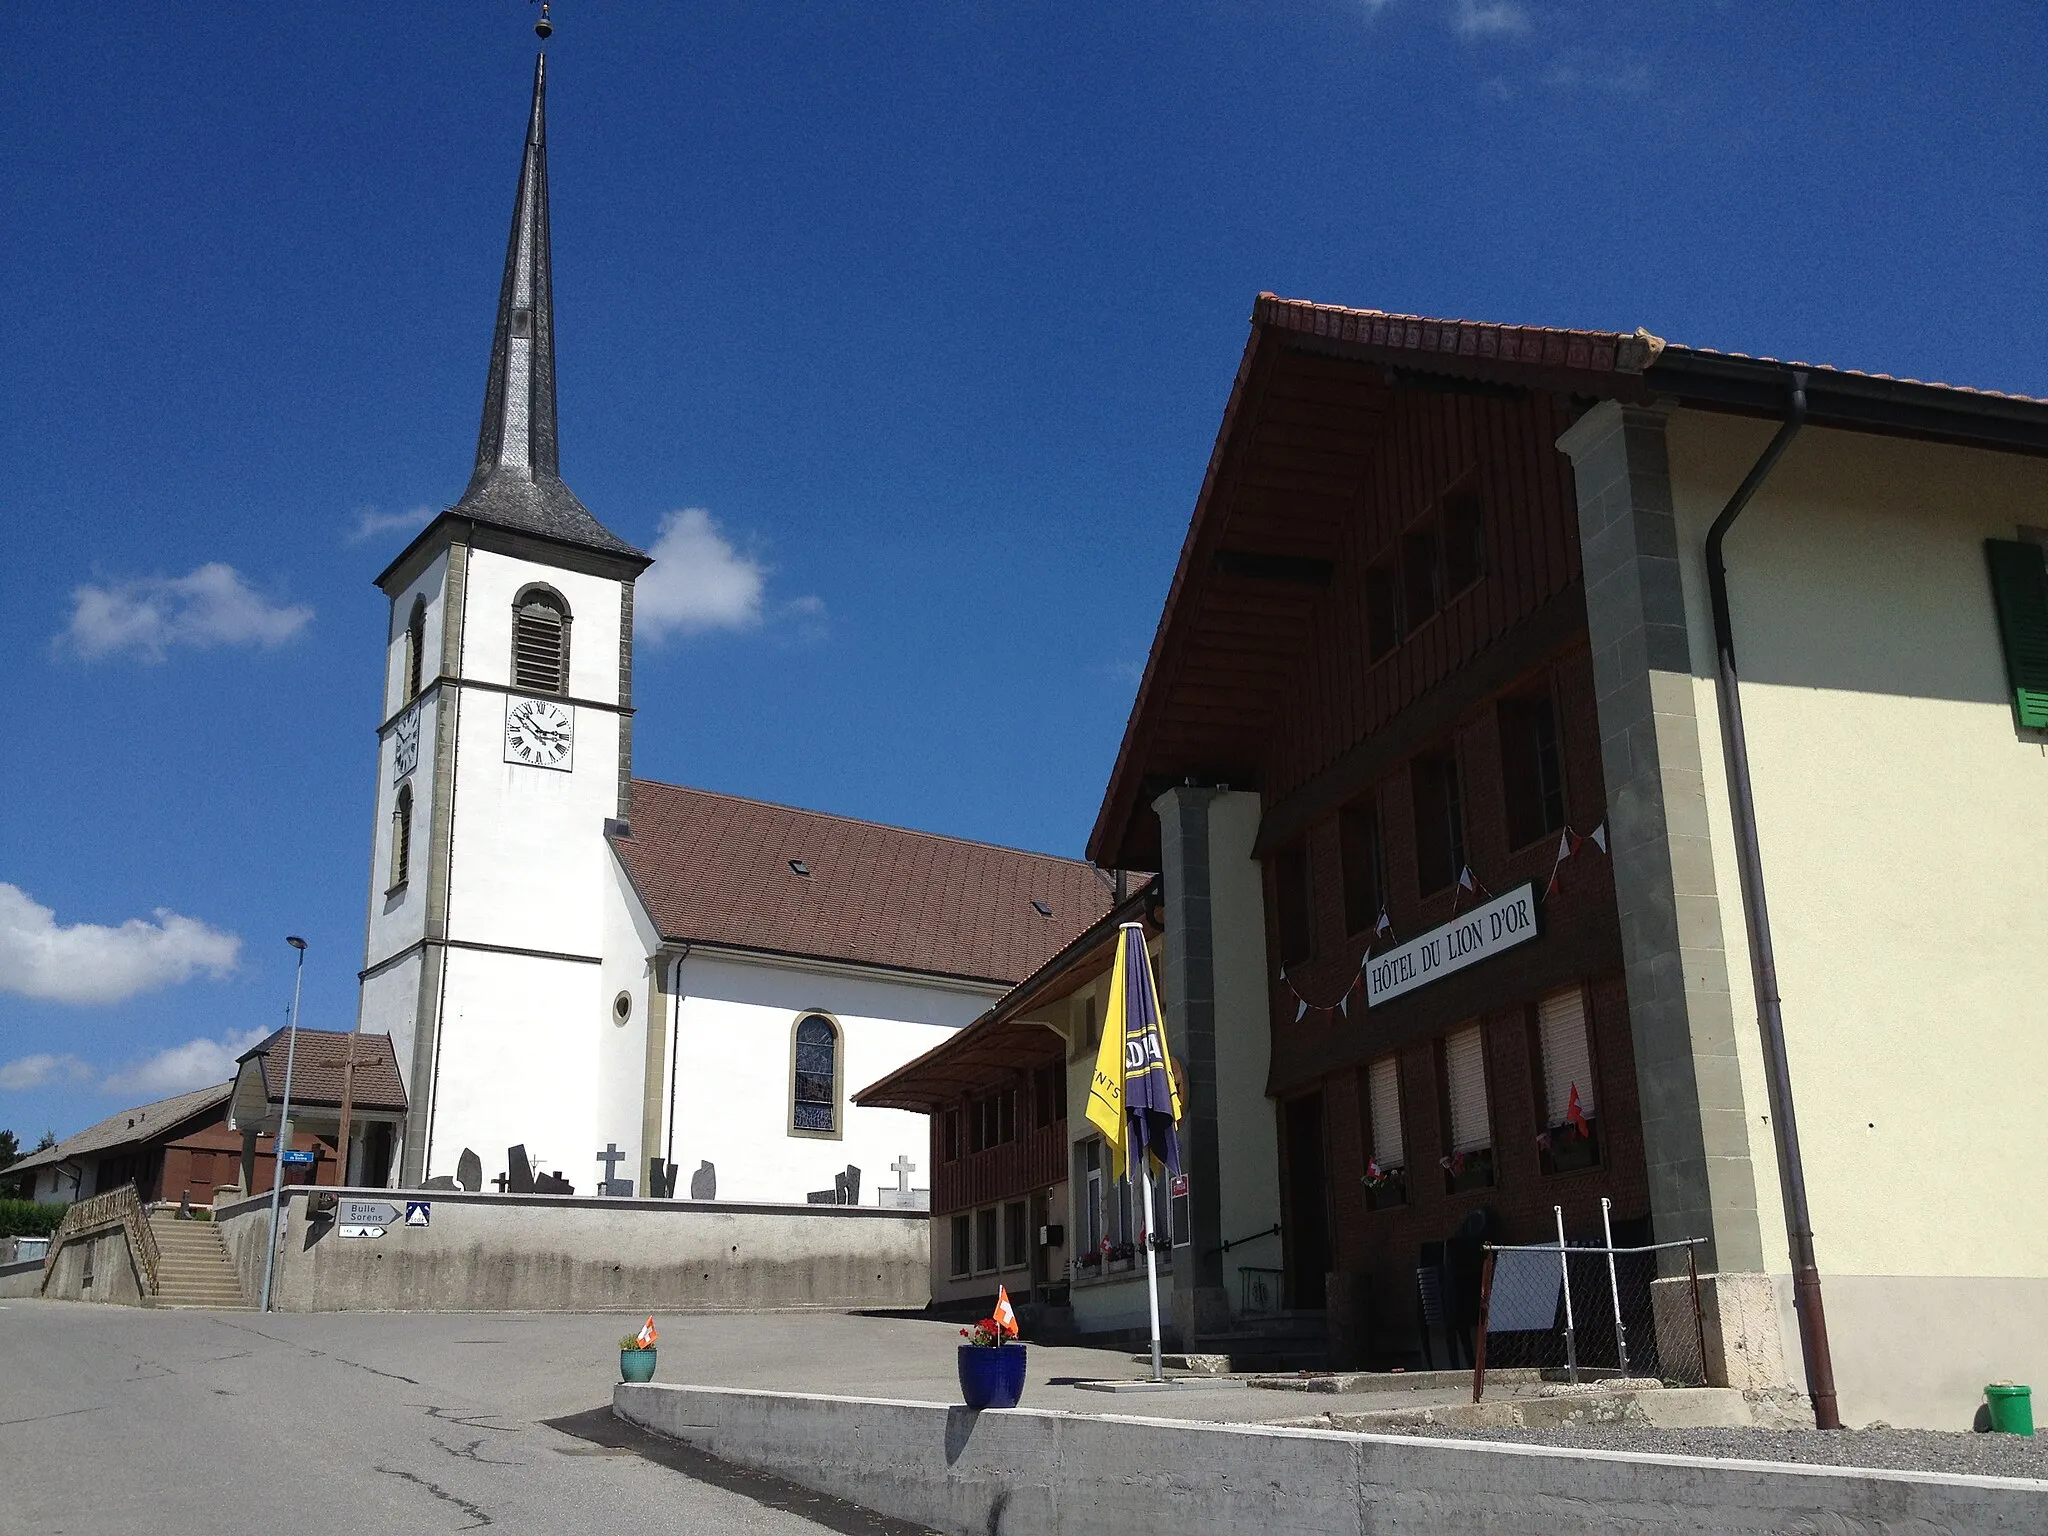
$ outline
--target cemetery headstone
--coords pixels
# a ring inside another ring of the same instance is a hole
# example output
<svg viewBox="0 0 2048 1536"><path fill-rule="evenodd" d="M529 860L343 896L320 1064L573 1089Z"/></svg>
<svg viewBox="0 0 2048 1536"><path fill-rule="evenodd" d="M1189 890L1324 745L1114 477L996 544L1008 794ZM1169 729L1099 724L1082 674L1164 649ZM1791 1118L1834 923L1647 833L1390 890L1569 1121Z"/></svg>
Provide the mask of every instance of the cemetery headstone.
<svg viewBox="0 0 2048 1536"><path fill-rule="evenodd" d="M508 1148L507 1152L510 1184L510 1192L524 1194L536 1193L536 1180L523 1143Z"/></svg>
<svg viewBox="0 0 2048 1536"><path fill-rule="evenodd" d="M648 1175L648 1193L651 1198L674 1198L677 1175L676 1164L665 1162L660 1156L650 1157Z"/></svg>
<svg viewBox="0 0 2048 1536"><path fill-rule="evenodd" d="M617 1147L615 1142L608 1142L606 1147L595 1155L595 1160L604 1165L604 1176L599 1185L599 1193L605 1195L615 1194L613 1187L618 1163L625 1159L625 1155Z"/></svg>
<svg viewBox="0 0 2048 1536"><path fill-rule="evenodd" d="M700 1162L700 1167L692 1176L690 1188L690 1199L712 1201L717 1199L717 1184L715 1164L707 1160Z"/></svg>
<svg viewBox="0 0 2048 1536"><path fill-rule="evenodd" d="M459 1157L455 1178L457 1185L467 1192L479 1192L483 1181L481 1160L472 1149L465 1147Z"/></svg>
<svg viewBox="0 0 2048 1536"><path fill-rule="evenodd" d="M458 1187L454 1178L448 1175L433 1176L425 1181L422 1187L427 1190L446 1191L454 1191Z"/></svg>

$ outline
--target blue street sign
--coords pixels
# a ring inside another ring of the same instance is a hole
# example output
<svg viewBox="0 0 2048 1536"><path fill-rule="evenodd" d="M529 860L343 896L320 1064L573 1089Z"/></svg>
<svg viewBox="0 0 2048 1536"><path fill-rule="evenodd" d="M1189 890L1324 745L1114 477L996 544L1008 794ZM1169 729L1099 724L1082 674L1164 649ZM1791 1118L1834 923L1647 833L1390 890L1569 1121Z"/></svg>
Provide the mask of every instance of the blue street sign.
<svg viewBox="0 0 2048 1536"><path fill-rule="evenodd" d="M316 1162L316 1153L311 1150L301 1150L287 1149L282 1156L282 1161L288 1165L309 1165Z"/></svg>

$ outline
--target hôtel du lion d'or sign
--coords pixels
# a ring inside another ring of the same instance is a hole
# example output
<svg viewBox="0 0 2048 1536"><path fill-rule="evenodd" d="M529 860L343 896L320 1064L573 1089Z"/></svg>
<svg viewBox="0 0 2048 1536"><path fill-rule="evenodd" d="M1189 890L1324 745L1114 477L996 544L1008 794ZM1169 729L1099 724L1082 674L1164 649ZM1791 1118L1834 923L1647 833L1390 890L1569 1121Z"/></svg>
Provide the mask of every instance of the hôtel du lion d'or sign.
<svg viewBox="0 0 2048 1536"><path fill-rule="evenodd" d="M1367 1006L1378 1005L1539 936L1534 883L1528 883L1367 962Z"/></svg>

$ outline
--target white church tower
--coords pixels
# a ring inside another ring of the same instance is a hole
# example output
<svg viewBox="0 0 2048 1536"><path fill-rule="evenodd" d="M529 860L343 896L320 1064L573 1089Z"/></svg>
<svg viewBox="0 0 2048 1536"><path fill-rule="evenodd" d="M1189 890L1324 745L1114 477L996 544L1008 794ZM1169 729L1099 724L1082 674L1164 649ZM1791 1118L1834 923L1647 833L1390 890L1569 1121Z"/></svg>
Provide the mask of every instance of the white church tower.
<svg viewBox="0 0 2048 1536"><path fill-rule="evenodd" d="M600 526L559 477L542 60L538 65L497 316L474 472L460 500L433 521L376 580L390 603L366 953L358 1009L362 1029L390 1033L411 1102L397 1180L409 1188L453 1170L465 1146L495 1169L509 1144L527 1144L541 1166L583 1166L598 1134L598 1077L608 1019L601 950L612 875L606 822L626 819L630 792L632 585L651 560Z"/></svg>

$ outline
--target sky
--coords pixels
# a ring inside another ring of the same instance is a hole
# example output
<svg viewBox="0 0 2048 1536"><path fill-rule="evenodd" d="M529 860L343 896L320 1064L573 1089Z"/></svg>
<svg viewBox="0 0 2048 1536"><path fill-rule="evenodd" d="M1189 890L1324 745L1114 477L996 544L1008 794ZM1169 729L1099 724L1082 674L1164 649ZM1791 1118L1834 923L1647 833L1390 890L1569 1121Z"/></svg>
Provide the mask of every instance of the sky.
<svg viewBox="0 0 2048 1536"><path fill-rule="evenodd" d="M1259 293L1473 320L1649 330L1688 343L2044 395L2044 18L2028 3L1762 6L1705 0L1187 0L1181 4L557 4L548 68L562 470L604 524L662 559L642 589L634 763L640 775L1078 857L1113 760ZM236 1052L284 1020L294 986L287 932L307 938L303 1023L350 1028L364 944L384 605L371 578L468 478L535 49L527 3L12 7L0 104L0 656L0 1123L28 1140L227 1075Z"/></svg>

